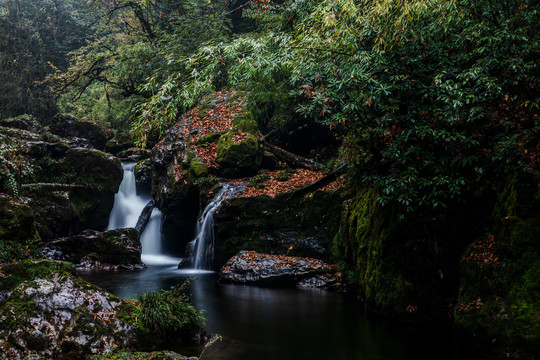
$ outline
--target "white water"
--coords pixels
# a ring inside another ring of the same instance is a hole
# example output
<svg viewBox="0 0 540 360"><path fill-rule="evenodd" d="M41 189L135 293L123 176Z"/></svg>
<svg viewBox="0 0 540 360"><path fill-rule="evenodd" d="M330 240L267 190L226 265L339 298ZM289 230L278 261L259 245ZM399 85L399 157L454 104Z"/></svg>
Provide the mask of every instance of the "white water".
<svg viewBox="0 0 540 360"><path fill-rule="evenodd" d="M109 230L130 227L134 228L141 213L146 204L152 199L149 197L137 195L134 171L135 163L126 163L121 165L124 171L123 179L118 192L115 196L114 205L109 217L109 223L106 230Z"/></svg>
<svg viewBox="0 0 540 360"><path fill-rule="evenodd" d="M148 196L137 195L134 171L135 163L126 163L121 165L124 171L124 176L118 192L115 196L114 204L109 219L107 230L130 227L135 227L142 211L146 205L152 198ZM160 209L154 208L146 227L140 237L142 246L142 260L145 264L160 265L167 265L178 264L181 259L163 254L161 245L162 241L161 229L162 215Z"/></svg>
<svg viewBox="0 0 540 360"><path fill-rule="evenodd" d="M206 207L197 225L197 234L194 240L190 243L191 249L192 264L195 269L210 269L213 265L215 245L214 222L214 214L217 211L223 200L227 199L244 190L246 186L242 185L238 186L228 183L224 183L219 191L211 202Z"/></svg>

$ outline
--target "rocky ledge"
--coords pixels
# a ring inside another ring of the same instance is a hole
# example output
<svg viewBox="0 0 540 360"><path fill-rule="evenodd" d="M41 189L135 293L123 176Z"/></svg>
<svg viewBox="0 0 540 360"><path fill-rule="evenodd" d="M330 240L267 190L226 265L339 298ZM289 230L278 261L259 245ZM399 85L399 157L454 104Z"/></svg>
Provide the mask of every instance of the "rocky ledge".
<svg viewBox="0 0 540 360"><path fill-rule="evenodd" d="M224 265L220 273L220 280L227 282L243 284L256 284L286 286L296 286L325 288L337 283L339 277L336 266L328 264L316 259L276 255L263 254L252 251L241 251Z"/></svg>
<svg viewBox="0 0 540 360"><path fill-rule="evenodd" d="M141 255L142 247L140 241L138 232L132 228L127 228L100 232L93 230L87 230L77 235L61 238L49 243L42 249L42 253L50 259L55 260L69 261L77 265L78 268L96 268L106 270L129 269L140 269L145 267L141 260Z"/></svg>

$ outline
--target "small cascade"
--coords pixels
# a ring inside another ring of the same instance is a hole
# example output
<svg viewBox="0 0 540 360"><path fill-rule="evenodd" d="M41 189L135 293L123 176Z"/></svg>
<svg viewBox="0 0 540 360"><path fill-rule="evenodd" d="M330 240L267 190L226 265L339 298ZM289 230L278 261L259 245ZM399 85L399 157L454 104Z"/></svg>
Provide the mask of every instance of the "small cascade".
<svg viewBox="0 0 540 360"><path fill-rule="evenodd" d="M151 197L137 194L134 171L135 163L123 163L124 176L118 192L115 196L114 204L109 219L107 230L129 227L135 228L139 231L142 248L142 259L144 263L149 264L166 265L177 264L180 259L170 257L163 254L161 245L162 241L161 226L162 214L160 210L156 208L154 202Z"/></svg>
<svg viewBox="0 0 540 360"><path fill-rule="evenodd" d="M142 211L151 198L137 195L134 171L135 163L123 163L122 167L124 171L123 179L118 192L115 196L113 208L110 214L107 230L130 227L135 227Z"/></svg>
<svg viewBox="0 0 540 360"><path fill-rule="evenodd" d="M215 238L214 229L214 215L223 201L232 197L240 193L245 189L246 185L236 185L229 183L223 183L221 188L214 198L206 207L197 225L197 231L195 239L189 243L190 263L196 269L209 269L212 267L214 258Z"/></svg>

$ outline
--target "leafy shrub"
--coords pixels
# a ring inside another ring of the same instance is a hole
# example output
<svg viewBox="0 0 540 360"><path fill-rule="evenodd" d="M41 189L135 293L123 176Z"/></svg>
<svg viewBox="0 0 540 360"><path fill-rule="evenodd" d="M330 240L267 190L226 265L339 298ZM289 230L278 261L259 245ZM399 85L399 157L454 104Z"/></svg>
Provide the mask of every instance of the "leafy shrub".
<svg viewBox="0 0 540 360"><path fill-rule="evenodd" d="M2 136L0 144L0 192L6 192L11 193L14 197L19 197L19 187L21 182L24 177L29 177L32 173L32 169L27 159L22 154L28 151L25 146L19 142L3 137Z"/></svg>
<svg viewBox="0 0 540 360"><path fill-rule="evenodd" d="M199 324L204 321L204 316L202 312L195 309L185 291L189 285L189 280L182 284L174 286L167 290L163 290L152 293L145 293L138 296L140 307L135 315L137 319L137 323L142 331L157 334L164 337L172 332L180 332L183 334L196 332L199 328Z"/></svg>

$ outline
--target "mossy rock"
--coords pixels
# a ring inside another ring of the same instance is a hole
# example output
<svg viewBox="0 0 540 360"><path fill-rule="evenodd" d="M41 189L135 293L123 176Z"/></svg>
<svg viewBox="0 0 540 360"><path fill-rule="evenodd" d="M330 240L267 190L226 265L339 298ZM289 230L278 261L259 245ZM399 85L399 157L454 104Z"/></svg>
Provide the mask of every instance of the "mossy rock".
<svg viewBox="0 0 540 360"><path fill-rule="evenodd" d="M287 201L289 194L282 194L273 198L267 196L245 197L234 198L224 201L215 217L217 236L219 244L216 249L216 257L218 266L223 265L228 259L241 250L253 250L259 252L316 258L326 261L330 259L331 240L339 226L341 204L342 200L339 194L320 191L316 191L308 197L302 197Z"/></svg>
<svg viewBox="0 0 540 360"><path fill-rule="evenodd" d="M242 133L240 139L236 141L237 133L230 131L220 137L217 148L216 162L220 165L220 172L223 176L232 177L239 177L254 174L259 168L261 164L263 151L256 137L250 134Z"/></svg>
<svg viewBox="0 0 540 360"><path fill-rule="evenodd" d="M24 282L33 280L37 278L46 279L50 279L55 274L59 273L71 275L75 275L75 265L69 262L42 260L26 260L18 262L0 265L0 271L4 276L0 277L0 291L11 291Z"/></svg>
<svg viewBox="0 0 540 360"><path fill-rule="evenodd" d="M79 234L56 240L46 245L42 251L51 259L68 261L78 264L84 259L97 264L118 265L128 266L137 265L142 265L141 258L141 246L139 235L135 229L131 228L124 228L102 232L91 230L86 230Z"/></svg>
<svg viewBox="0 0 540 360"><path fill-rule="evenodd" d="M50 132L59 136L72 139L75 138L82 138L87 139L96 149L104 149L106 142L114 136L113 131L98 123L78 118L69 114L57 114L52 120L49 126Z"/></svg>
<svg viewBox="0 0 540 360"><path fill-rule="evenodd" d="M115 193L117 192L123 176L123 172L120 160L112 155L93 149L73 148L67 151L62 167L64 172L72 175L74 183L94 186L101 190L109 191Z"/></svg>
<svg viewBox="0 0 540 360"><path fill-rule="evenodd" d="M104 355L94 356L87 358L89 360L197 360L197 357L186 357L177 353L170 351L160 351L148 353L132 352L124 350L117 350L110 353Z"/></svg>
<svg viewBox="0 0 540 360"><path fill-rule="evenodd" d="M414 305L411 301L413 288L402 276L392 259L392 243L397 231L392 212L387 212L377 204L378 192L373 189L367 188L358 192L352 201L348 202L343 209L339 233L334 240L335 253L347 282L351 284L356 284L364 300L378 309L387 313L398 314L403 314L408 305ZM404 256L400 252L398 256Z"/></svg>
<svg viewBox="0 0 540 360"><path fill-rule="evenodd" d="M18 200L5 195L0 195L0 263L29 258L39 257L38 244L40 240L34 216L31 208L27 205Z"/></svg>
<svg viewBox="0 0 540 360"><path fill-rule="evenodd" d="M217 143L223 134L222 132L214 132L200 138L195 144L201 147L205 147L213 143Z"/></svg>
<svg viewBox="0 0 540 360"><path fill-rule="evenodd" d="M112 139L108 140L104 147L105 151L114 155L116 155L121 152L129 149L135 146L135 145L129 134L125 133L121 133L116 135Z"/></svg>
<svg viewBox="0 0 540 360"><path fill-rule="evenodd" d="M207 176L208 174L208 170L206 166L199 160L197 159L193 159L190 163L189 169L190 173L192 176L193 180L203 177Z"/></svg>
<svg viewBox="0 0 540 360"><path fill-rule="evenodd" d="M37 262L28 262L24 262L2 267L2 271L8 274L6 282L3 286L11 290L0 304L0 353L9 358L22 358L32 355L37 355L47 358L85 358L90 355L108 352L114 348L129 347L136 335L133 317L121 318L120 314L125 303L116 297L84 281L75 275L73 264L45 261Z"/></svg>

